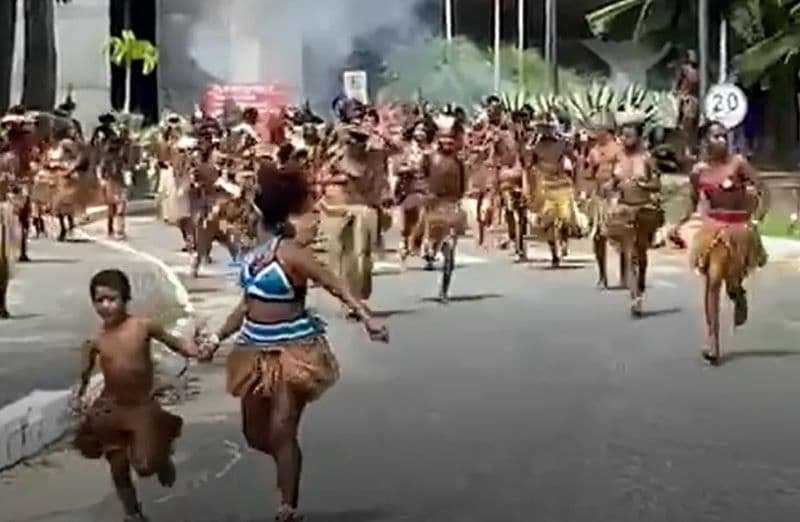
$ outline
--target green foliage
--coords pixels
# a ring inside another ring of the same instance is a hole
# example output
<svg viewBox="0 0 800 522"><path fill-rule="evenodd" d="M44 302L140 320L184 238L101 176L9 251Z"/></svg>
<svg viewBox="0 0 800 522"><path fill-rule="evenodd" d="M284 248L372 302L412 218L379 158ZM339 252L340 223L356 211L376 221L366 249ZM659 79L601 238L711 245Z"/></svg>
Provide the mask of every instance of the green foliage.
<svg viewBox="0 0 800 522"><path fill-rule="evenodd" d="M419 96L432 103L445 103L452 102L467 106L477 103L488 94L494 91L493 53L491 49L481 49L466 38L455 38L449 48L445 40L437 38L412 46L397 49L387 57L387 71L383 79L385 83L379 95L380 100L413 99ZM520 89L530 95L550 92L548 65L535 50L527 50L524 55L522 83L520 81L518 68L519 57L515 48L506 45L501 51L501 93L514 93ZM560 84L564 89L589 83L589 79L567 70L559 69Z"/></svg>
<svg viewBox="0 0 800 522"><path fill-rule="evenodd" d="M103 51L115 65L129 68L133 62L142 61L142 73L146 75L150 74L156 68L159 58L159 51L150 41L137 39L133 31L127 30L123 30L120 37L110 37L106 42Z"/></svg>
<svg viewBox="0 0 800 522"><path fill-rule="evenodd" d="M724 16L728 21L734 37L733 47L742 51L734 58L740 78L747 85L758 81L767 75L774 66L783 64L796 55L800 46L800 0L709 0L709 22L714 28ZM686 0L620 0L588 14L586 19L595 35L610 38L629 38L654 41L659 43L670 42L693 41L696 35L697 3Z"/></svg>
<svg viewBox="0 0 800 522"><path fill-rule="evenodd" d="M736 65L743 82L750 84L760 81L773 67L787 63L798 54L800 47L800 0L763 0L759 2L752 0L740 0L733 11L738 25L733 27L737 30L737 35L747 43L747 48L736 57Z"/></svg>

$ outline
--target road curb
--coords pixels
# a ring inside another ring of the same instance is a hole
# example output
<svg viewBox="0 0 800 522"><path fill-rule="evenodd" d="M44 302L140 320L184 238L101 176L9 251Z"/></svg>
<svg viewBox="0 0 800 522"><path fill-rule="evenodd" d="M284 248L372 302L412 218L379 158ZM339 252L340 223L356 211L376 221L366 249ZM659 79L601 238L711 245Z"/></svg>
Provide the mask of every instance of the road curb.
<svg viewBox="0 0 800 522"><path fill-rule="evenodd" d="M37 454L61 438L70 431L75 420L70 406L71 390L36 390L19 400L0 408L0 470L7 469ZM123 251L139 257L154 265L162 272L174 291L177 302L187 317L179 320L175 326L180 332L193 327L194 307L190 301L188 292L172 269L155 256L135 249L124 243L94 237L78 229L77 234L107 247ZM132 215L152 213L156 208L156 201L147 200L129 202L128 213ZM105 218L107 210L103 207L87 208L85 225ZM97 396L102 389L103 379L99 373L91 379L87 393L89 400ZM155 357L162 360L165 365L175 367L175 362L161 350L156 350Z"/></svg>

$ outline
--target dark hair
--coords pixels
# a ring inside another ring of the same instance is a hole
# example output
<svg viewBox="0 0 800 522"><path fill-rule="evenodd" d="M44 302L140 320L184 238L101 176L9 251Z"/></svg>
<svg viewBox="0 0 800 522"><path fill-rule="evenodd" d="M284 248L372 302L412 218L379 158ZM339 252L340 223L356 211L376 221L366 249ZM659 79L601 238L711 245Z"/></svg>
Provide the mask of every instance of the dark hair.
<svg viewBox="0 0 800 522"><path fill-rule="evenodd" d="M717 126L721 127L726 130L726 127L720 122L716 120L710 120L705 122L698 129L698 136L702 139L707 138L710 131L712 127Z"/></svg>
<svg viewBox="0 0 800 522"><path fill-rule="evenodd" d="M285 223L290 216L302 212L310 195L310 188L304 171L290 164L279 168L273 162L266 162L260 168L257 175L259 182L259 187L254 202L261 214L263 222L266 227L272 227Z"/></svg>
<svg viewBox="0 0 800 522"><path fill-rule="evenodd" d="M373 108L371 108L367 110L365 116L371 119L376 123L380 123L381 119L379 114L377 110Z"/></svg>
<svg viewBox="0 0 800 522"><path fill-rule="evenodd" d="M406 141L412 141L417 126L422 125L425 133L425 139L426 143L432 143L435 137L436 131L436 127L432 123L425 119L421 119L414 122L403 131L403 139Z"/></svg>
<svg viewBox="0 0 800 522"><path fill-rule="evenodd" d="M131 287L130 282L126 274L120 270L116 269L106 269L97 273L91 278L90 285L90 294L93 301L96 296L96 291L98 287L106 287L118 291L123 301L127 303L131 300Z"/></svg>
<svg viewBox="0 0 800 522"><path fill-rule="evenodd" d="M290 159L295 151L295 147L291 143L287 142L280 145L280 146L277 152L277 159L280 164L284 164Z"/></svg>
<svg viewBox="0 0 800 522"><path fill-rule="evenodd" d="M242 119L249 124L253 125L258 122L259 115L258 110L252 107L248 107L250 108L245 109L242 115Z"/></svg>
<svg viewBox="0 0 800 522"><path fill-rule="evenodd" d="M624 123L618 126L620 131L626 128L630 128L636 131L638 138L642 138L644 134L644 125L640 123Z"/></svg>

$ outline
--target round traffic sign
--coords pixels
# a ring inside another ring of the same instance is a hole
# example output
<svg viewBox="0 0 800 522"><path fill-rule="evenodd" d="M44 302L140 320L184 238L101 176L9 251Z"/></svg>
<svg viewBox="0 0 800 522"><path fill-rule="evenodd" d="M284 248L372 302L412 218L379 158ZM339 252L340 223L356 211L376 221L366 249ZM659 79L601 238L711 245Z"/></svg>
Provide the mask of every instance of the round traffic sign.
<svg viewBox="0 0 800 522"><path fill-rule="evenodd" d="M707 119L720 122L730 130L743 122L747 114L748 108L748 103L746 95L738 86L731 84L717 84L710 88L704 100L704 114Z"/></svg>

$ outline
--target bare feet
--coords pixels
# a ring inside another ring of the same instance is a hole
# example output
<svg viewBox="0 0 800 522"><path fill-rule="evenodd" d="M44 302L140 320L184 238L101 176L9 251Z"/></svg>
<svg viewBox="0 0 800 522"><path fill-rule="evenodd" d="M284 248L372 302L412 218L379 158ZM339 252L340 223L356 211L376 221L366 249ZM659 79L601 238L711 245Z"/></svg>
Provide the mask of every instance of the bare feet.
<svg viewBox="0 0 800 522"><path fill-rule="evenodd" d="M303 522L305 518L297 513L295 509L290 507L291 506L282 505L278 510L274 518L275 522Z"/></svg>

